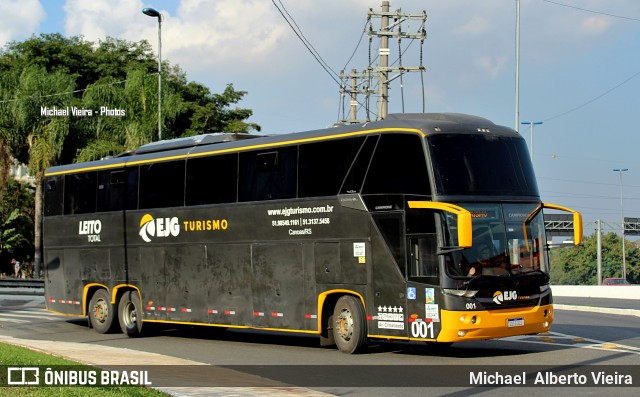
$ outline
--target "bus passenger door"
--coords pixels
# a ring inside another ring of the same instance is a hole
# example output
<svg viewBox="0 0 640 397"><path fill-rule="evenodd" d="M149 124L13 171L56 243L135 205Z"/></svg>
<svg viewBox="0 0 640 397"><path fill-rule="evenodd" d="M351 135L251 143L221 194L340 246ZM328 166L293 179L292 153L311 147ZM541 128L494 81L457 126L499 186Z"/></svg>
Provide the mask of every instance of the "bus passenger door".
<svg viewBox="0 0 640 397"><path fill-rule="evenodd" d="M430 234L410 235L407 240L408 246L407 295L408 336L413 338L430 339L436 339L440 329L440 318L439 314L440 304L439 294L436 293L439 285L439 259L437 255L437 233L428 233Z"/></svg>
<svg viewBox="0 0 640 397"><path fill-rule="evenodd" d="M426 281L431 281L438 285L437 279L439 274L438 269L438 258L436 254L437 246L437 238L435 233L409 237L409 242L408 246L410 250L409 257L409 278L421 277L432 278L434 280L423 280Z"/></svg>

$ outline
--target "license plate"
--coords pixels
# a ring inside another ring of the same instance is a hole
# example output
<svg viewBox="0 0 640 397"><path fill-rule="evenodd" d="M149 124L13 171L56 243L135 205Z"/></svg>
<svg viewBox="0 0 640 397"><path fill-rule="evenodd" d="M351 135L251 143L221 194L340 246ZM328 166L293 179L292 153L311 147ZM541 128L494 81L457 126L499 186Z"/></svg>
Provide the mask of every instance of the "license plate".
<svg viewBox="0 0 640 397"><path fill-rule="evenodd" d="M508 319L508 326L509 328L514 327L520 327L525 325L525 323L524 318L515 318L513 319Z"/></svg>

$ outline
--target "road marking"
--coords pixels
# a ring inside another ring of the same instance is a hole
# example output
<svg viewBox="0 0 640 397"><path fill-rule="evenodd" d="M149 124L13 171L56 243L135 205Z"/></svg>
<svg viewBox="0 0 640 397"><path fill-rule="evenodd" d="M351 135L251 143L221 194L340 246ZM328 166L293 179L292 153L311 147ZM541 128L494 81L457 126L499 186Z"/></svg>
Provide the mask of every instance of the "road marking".
<svg viewBox="0 0 640 397"><path fill-rule="evenodd" d="M14 323L16 324L29 323L33 321L29 320L11 319L3 318L5 317L1 318L0 317L0 322L3 323Z"/></svg>
<svg viewBox="0 0 640 397"><path fill-rule="evenodd" d="M43 313L39 314L35 312L9 312L11 313L4 312L0 312L0 318L12 317L19 318L29 318L48 319L61 318L63 317L58 315L47 313Z"/></svg>
<svg viewBox="0 0 640 397"><path fill-rule="evenodd" d="M23 324L32 322L34 324L37 320L46 321L53 321L65 318L65 317L58 314L49 312L44 309L36 309L34 310L0 310L0 322L5 323Z"/></svg>
<svg viewBox="0 0 640 397"><path fill-rule="evenodd" d="M540 335L522 336L517 336L505 338L503 339L527 343L542 344L566 347L575 347L599 350L614 351L632 354L640 355L640 348L611 342L585 338L556 332L549 332Z"/></svg>

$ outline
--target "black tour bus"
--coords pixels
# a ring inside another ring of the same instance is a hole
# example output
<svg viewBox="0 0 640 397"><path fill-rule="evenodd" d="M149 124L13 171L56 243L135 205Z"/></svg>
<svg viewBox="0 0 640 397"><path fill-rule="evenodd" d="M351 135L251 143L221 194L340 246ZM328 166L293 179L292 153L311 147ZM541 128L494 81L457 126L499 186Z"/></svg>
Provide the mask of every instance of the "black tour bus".
<svg viewBox="0 0 640 397"><path fill-rule="evenodd" d="M524 139L516 132L479 117L457 114L401 114L376 122L272 136L218 133L151 143L112 158L49 168L45 173L44 248L47 310L63 314L88 317L94 330L103 334L118 327L129 336L139 336L145 323L167 323L319 334L321 345L335 344L343 352L351 353L362 348L370 338L448 343L547 332L553 321L552 295L549 286L549 265L542 209L549 208L573 213L576 245L582 240L581 214L560 206L542 203Z"/></svg>

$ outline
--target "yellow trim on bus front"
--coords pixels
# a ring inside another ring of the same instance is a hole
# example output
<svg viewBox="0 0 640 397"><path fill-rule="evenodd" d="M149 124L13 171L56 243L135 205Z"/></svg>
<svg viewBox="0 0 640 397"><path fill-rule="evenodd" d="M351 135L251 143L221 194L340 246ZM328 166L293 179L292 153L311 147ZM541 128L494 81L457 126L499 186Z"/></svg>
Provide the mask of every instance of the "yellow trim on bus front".
<svg viewBox="0 0 640 397"><path fill-rule="evenodd" d="M424 138L426 135L423 131L412 128L382 128L376 129L350 132L346 133L308 138L296 139L288 141L277 142L253 145L195 153L187 153L179 155L151 158L153 159L133 161L124 161L113 164L95 165L82 168L46 173L45 176L51 176L114 168L121 168L127 166L144 164L170 160L194 158L211 155L217 155L227 153L241 152L249 150L268 148L326 140L343 138L353 136L374 134L381 132L403 132L416 133ZM147 155L153 153L144 153L140 155Z"/></svg>
<svg viewBox="0 0 640 397"><path fill-rule="evenodd" d="M462 207L452 204L443 202L423 201L408 201L409 208L433 209L451 212L457 216L458 246L468 248L472 246L472 220L471 213Z"/></svg>
<svg viewBox="0 0 640 397"><path fill-rule="evenodd" d="M497 338L521 335L537 334L549 331L553 322L553 306L551 304L542 306L536 306L528 308L507 309L486 311L455 311L441 310L440 317L442 328L437 338L437 342L457 342ZM520 326L508 327L508 320L522 319L524 325ZM471 320L475 316L475 323Z"/></svg>

